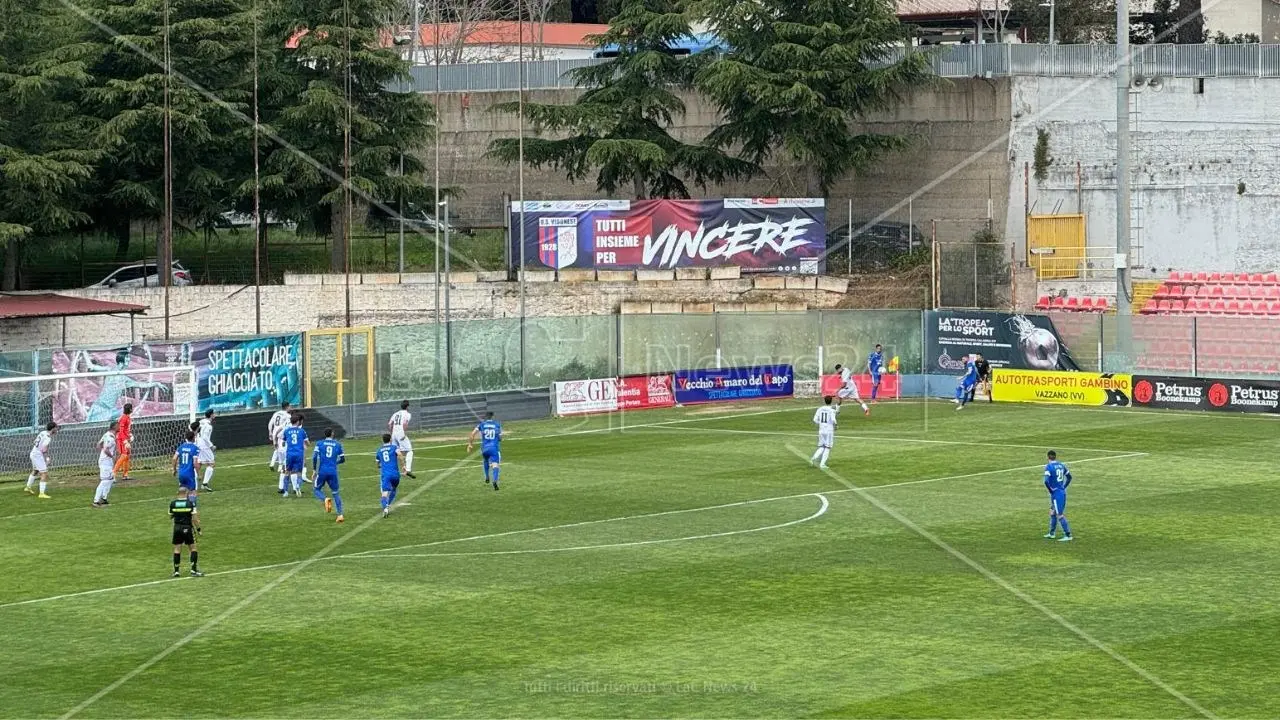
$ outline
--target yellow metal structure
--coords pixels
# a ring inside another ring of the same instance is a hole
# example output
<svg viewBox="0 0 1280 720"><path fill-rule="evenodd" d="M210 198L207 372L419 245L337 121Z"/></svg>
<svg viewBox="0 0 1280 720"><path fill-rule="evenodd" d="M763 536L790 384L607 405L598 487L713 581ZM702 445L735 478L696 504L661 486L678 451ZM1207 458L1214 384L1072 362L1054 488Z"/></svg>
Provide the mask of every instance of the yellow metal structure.
<svg viewBox="0 0 1280 720"><path fill-rule="evenodd" d="M1081 214L1063 214L1059 215L1032 215L1027 217L1027 241L1028 263L1035 271L1039 280L1078 278L1082 276L1086 267L1086 243L1085 216Z"/></svg>
<svg viewBox="0 0 1280 720"><path fill-rule="evenodd" d="M1162 281L1132 281L1132 308L1135 315L1144 308L1160 287Z"/></svg>
<svg viewBox="0 0 1280 720"><path fill-rule="evenodd" d="M373 402L375 398L375 371L374 332L371 326L312 330L306 332L304 338L305 398L307 407L315 407L317 403L322 405Z"/></svg>

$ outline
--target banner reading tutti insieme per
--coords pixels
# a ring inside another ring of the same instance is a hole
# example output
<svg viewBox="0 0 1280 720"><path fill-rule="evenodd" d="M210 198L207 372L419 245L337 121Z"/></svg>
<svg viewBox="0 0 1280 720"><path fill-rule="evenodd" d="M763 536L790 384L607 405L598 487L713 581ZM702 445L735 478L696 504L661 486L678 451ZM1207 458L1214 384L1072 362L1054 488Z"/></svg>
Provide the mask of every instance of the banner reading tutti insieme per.
<svg viewBox="0 0 1280 720"><path fill-rule="evenodd" d="M826 239L825 200L818 198L733 198L728 199L532 201L512 202L510 222L511 262L516 263L520 257L521 223L523 219L525 268L665 269L689 266L739 266L743 272L783 272L816 274L822 271Z"/></svg>

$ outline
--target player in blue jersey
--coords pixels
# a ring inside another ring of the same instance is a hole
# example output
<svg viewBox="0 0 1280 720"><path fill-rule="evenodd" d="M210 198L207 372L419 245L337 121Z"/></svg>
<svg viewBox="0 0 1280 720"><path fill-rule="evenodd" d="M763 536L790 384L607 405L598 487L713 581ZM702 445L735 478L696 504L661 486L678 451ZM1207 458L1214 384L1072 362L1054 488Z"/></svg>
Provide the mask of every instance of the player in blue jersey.
<svg viewBox="0 0 1280 720"><path fill-rule="evenodd" d="M1066 500L1066 491L1073 478L1067 466L1057 460L1055 451L1051 450L1047 452L1048 462L1045 467L1044 476L1044 482L1050 497L1050 525L1049 532L1043 537L1054 540L1057 526L1061 525L1064 535L1058 540L1061 542L1072 541L1072 534L1065 514Z"/></svg>
<svg viewBox="0 0 1280 720"><path fill-rule="evenodd" d="M173 457L172 470L178 481L179 487L188 490L188 495L194 505L196 498L197 475L200 462L200 449L195 443L196 433L189 430L186 434L186 441L179 445Z"/></svg>
<svg viewBox="0 0 1280 720"><path fill-rule="evenodd" d="M307 435L302 426L303 418L302 413L295 413L290 420L292 424L283 431L282 436L285 448L285 470L291 483L295 496L301 497L300 477L305 467L305 453L308 443ZM283 480L281 480L279 491L282 496L287 496L288 491Z"/></svg>
<svg viewBox="0 0 1280 720"><path fill-rule="evenodd" d="M485 413L485 419L479 423L469 436L467 448L467 454L471 452L476 439L480 438L481 446L482 460L485 482L491 485L495 491L499 490L500 460L500 445L502 438L502 429L500 424L493 419L494 415L491 411Z"/></svg>
<svg viewBox="0 0 1280 720"><path fill-rule="evenodd" d="M313 491L316 498L324 502L325 513L337 511L336 523L344 523L344 512L339 486L338 465L345 463L345 456L343 446L333 438L334 432L332 428L327 428L324 432L324 438L315 445L312 458L312 467L315 479ZM324 491L327 485L330 489L332 498L326 497Z"/></svg>
<svg viewBox="0 0 1280 720"><path fill-rule="evenodd" d="M974 356L970 355L966 357L964 375L959 378L959 383L956 389L954 402L957 403L957 410L963 409L970 397L970 392L975 386L978 380L978 373Z"/></svg>
<svg viewBox="0 0 1280 720"><path fill-rule="evenodd" d="M391 507L396 497L401 477L396 444L392 442L392 437L390 433L385 433L382 437L383 445L375 451L375 459L380 471L381 493L381 503L383 518L388 517Z"/></svg>
<svg viewBox="0 0 1280 720"><path fill-rule="evenodd" d="M884 364L883 349L880 344L876 344L874 352L868 356L868 371L872 379L871 396L872 403L876 401L878 396L878 392L881 382L881 376L884 370Z"/></svg>

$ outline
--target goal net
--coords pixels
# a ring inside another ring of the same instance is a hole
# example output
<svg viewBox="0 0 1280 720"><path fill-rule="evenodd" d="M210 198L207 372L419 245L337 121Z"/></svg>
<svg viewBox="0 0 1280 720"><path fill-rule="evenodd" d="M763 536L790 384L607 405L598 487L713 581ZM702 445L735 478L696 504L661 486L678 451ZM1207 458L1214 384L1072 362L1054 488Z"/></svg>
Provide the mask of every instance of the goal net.
<svg viewBox="0 0 1280 720"><path fill-rule="evenodd" d="M132 403L132 467L135 472L164 468L196 417L197 408L196 369L188 366L0 378L0 482L24 479L31 469L29 455L36 436L51 421L60 426L49 448L51 477L97 476L97 443L112 421L120 417L125 403Z"/></svg>

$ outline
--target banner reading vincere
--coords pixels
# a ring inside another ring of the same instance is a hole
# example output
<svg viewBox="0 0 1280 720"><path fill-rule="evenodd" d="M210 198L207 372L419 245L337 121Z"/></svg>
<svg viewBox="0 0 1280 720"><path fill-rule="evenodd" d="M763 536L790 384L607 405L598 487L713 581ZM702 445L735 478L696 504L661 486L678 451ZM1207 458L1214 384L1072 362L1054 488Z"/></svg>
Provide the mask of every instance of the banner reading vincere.
<svg viewBox="0 0 1280 720"><path fill-rule="evenodd" d="M674 374L674 388L675 402L682 405L715 402L780 398L794 396L794 373L791 365L780 365L679 371Z"/></svg>
<svg viewBox="0 0 1280 720"><path fill-rule="evenodd" d="M744 272L785 272L815 274L823 271L826 241L825 200L813 198L746 198L742 199L530 201L512 203L510 225L511 265L519 264L522 217L524 225L525 268L667 269L684 266L740 266Z"/></svg>
<svg viewBox="0 0 1280 720"><path fill-rule="evenodd" d="M999 402L1026 402L1121 407L1129 405L1133 389L1133 376L1126 374L1106 374L1074 372L1014 370L1006 368L993 370L992 385L992 400Z"/></svg>
<svg viewBox="0 0 1280 720"><path fill-rule="evenodd" d="M143 369L190 365L196 367L198 410L236 411L278 407L283 401L298 404L301 400L300 368L303 336L292 334L239 340L221 340L160 344L142 344L106 350L55 350L52 355L53 371L57 373L107 372L120 369ZM70 395L54 405L65 408L61 418L55 417L55 422L69 423L107 419L87 417L88 408L94 406L118 408L147 384L145 377L124 376L128 381L112 384L98 378L85 378L66 385L64 391ZM104 390L120 396L112 402L100 397Z"/></svg>
<svg viewBox="0 0 1280 720"><path fill-rule="evenodd" d="M935 310L926 312L926 369L931 372L958 373L964 371L966 355L981 353L992 367L1032 370L1079 370L1077 365L1058 335L1051 319L1041 315L1012 314L986 311Z"/></svg>

